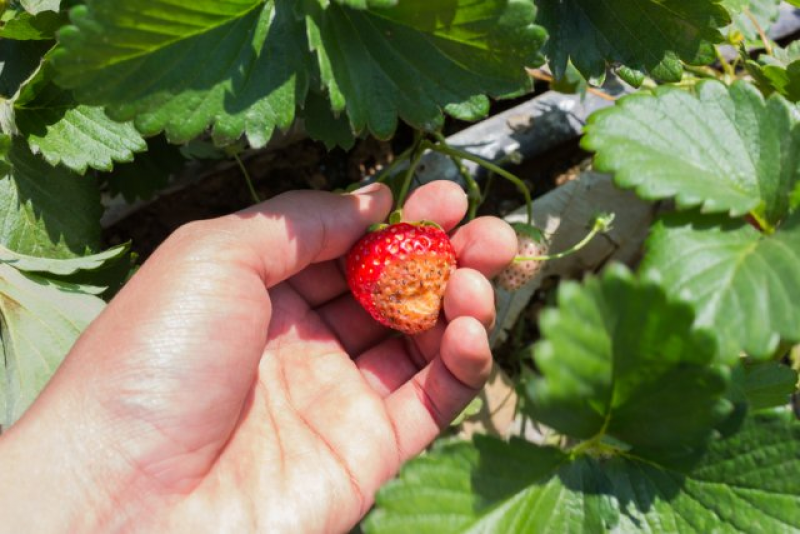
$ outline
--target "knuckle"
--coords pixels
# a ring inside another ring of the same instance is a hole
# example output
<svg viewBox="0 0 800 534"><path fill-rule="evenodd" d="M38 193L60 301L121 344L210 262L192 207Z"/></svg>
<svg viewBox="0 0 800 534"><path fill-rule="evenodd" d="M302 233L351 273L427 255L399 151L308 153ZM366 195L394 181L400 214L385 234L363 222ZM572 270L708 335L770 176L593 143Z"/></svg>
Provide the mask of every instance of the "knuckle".
<svg viewBox="0 0 800 534"><path fill-rule="evenodd" d="M182 255L188 257L205 257L218 254L220 246L220 235L222 223L220 219L212 220L198 220L189 222L182 225L171 234L166 243L170 250L177 252Z"/></svg>

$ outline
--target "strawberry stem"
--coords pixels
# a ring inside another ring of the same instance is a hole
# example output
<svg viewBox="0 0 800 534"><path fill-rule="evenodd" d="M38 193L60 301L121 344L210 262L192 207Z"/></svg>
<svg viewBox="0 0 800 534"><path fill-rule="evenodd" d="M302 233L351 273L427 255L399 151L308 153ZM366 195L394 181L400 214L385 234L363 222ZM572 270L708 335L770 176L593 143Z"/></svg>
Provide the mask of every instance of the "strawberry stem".
<svg viewBox="0 0 800 534"><path fill-rule="evenodd" d="M611 225L614 219L614 214L601 214L596 217L593 227L589 233L578 243L572 247L562 252L550 255L532 256L518 256L514 258L514 262L541 261L549 261L563 258L579 251L589 244L598 233L605 233L611 229Z"/></svg>
<svg viewBox="0 0 800 534"><path fill-rule="evenodd" d="M524 197L526 205L528 223L532 224L533 219L532 214L532 201L530 191L526 184L517 176L497 165L471 153L455 148L449 145L440 138L438 143L432 143L428 142L424 143L428 148L448 156L467 160L471 161L500 176L508 180L518 188Z"/></svg>
<svg viewBox="0 0 800 534"><path fill-rule="evenodd" d="M463 163L462 159L453 155L448 156L456 167L460 175L464 180L467 187L467 194L469 206L469 210L467 216L468 220L473 220L477 215L477 211L482 203L484 198L480 188L476 180ZM447 144L446 138L439 132L435 132L434 136L440 144Z"/></svg>
<svg viewBox="0 0 800 534"><path fill-rule="evenodd" d="M414 147L412 146L398 155L385 167L378 172L374 177L375 182L383 183L393 175L393 171L401 164L411 157Z"/></svg>
<svg viewBox="0 0 800 534"><path fill-rule="evenodd" d="M240 158L238 154L234 152L233 156L244 178L248 188L250 194L255 204L262 202L256 191L253 184L249 173L247 169Z"/></svg>
<svg viewBox="0 0 800 534"><path fill-rule="evenodd" d="M422 135L419 131L415 131L415 139L411 151L411 162L406 172L404 180L396 201L396 209L402 209L418 167L425 151Z"/></svg>

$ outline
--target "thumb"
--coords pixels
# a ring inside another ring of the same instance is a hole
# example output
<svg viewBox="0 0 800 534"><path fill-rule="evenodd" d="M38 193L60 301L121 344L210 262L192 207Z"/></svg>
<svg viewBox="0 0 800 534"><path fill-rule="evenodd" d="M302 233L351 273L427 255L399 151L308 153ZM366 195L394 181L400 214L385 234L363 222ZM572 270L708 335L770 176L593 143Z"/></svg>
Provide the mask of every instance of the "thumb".
<svg viewBox="0 0 800 534"><path fill-rule="evenodd" d="M313 263L334 259L345 254L362 235L370 225L385 220L391 208L392 196L389 188L381 184L372 184L351 194L343 195L322 192L296 191L281 195L272 200L219 220L220 230L232 241L238 243L253 269L259 273L267 287L271 287L297 273Z"/></svg>

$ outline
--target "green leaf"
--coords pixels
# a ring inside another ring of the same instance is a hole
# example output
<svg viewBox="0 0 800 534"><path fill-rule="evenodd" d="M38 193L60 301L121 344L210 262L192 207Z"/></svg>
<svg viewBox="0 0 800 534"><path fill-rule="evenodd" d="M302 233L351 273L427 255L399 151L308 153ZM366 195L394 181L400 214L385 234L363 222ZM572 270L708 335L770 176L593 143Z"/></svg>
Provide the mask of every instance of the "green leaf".
<svg viewBox="0 0 800 534"><path fill-rule="evenodd" d="M321 0L309 0L306 4L310 43L317 54L322 81L328 92L334 112L347 111L353 131L359 133L365 130L380 138L388 138L394 133L398 116L415 128L433 130L440 128L444 119L442 110L460 119L475 120L489 112L486 94L497 97L529 90L531 82L523 67L540 65L542 60L538 53L545 38L545 30L533 24L535 8L531 0L494 0L482 2L467 0L433 0L423 3L400 2L395 8L355 11Z"/></svg>
<svg viewBox="0 0 800 534"><path fill-rule="evenodd" d="M493 0L486 2L436 0L422 6L383 1L349 1L343 5L316 0L302 2L242 0L221 4L207 0L194 3L191 11L179 9L170 1L125 0L112 4L99 0L88 0L86 6L72 10L73 25L59 32L62 49L55 54L59 85L75 90L79 102L104 106L116 120L132 120L145 136L164 131L172 142L186 142L212 126L215 140L220 144L233 143L244 132L252 146L264 146L275 128L287 128L294 120L296 107L305 104L310 75L318 69L335 117L346 109L352 129L357 135L367 130L385 138L393 133L399 117L416 127L435 129L443 122L443 110L461 119L476 119L488 111L487 95L502 96L527 90L531 83L523 67L542 62L537 52L544 39L544 30L532 24L535 12L532 0ZM325 132L327 144L342 142L344 129L322 118L317 131ZM309 48L313 48L320 63L318 68Z"/></svg>
<svg viewBox="0 0 800 534"><path fill-rule="evenodd" d="M64 276L74 274L80 271L93 271L101 268L122 258L129 250L129 245L119 245L103 252L92 255L66 259L56 258L45 258L20 254L0 245L0 263L11 266L20 271L31 273L41 273Z"/></svg>
<svg viewBox="0 0 800 534"><path fill-rule="evenodd" d="M786 49L775 46L773 50L773 55L762 54L756 62L747 57L744 61L747 71L751 74L761 90L767 95L777 92L792 102L800 102L800 41L794 41Z"/></svg>
<svg viewBox="0 0 800 534"><path fill-rule="evenodd" d="M668 215L656 224L647 243L647 252L641 270L657 269L660 273L669 294L683 295L697 310L697 325L715 330L727 354L737 354L740 349L757 358L771 358L781 341L800 342L800 221L800 211L793 213L772 236L761 233L745 222L728 219L723 216L711 217L689 212Z"/></svg>
<svg viewBox="0 0 800 534"><path fill-rule="evenodd" d="M28 13L37 14L46 11L59 11L61 3L61 0L20 0L21 5Z"/></svg>
<svg viewBox="0 0 800 534"><path fill-rule="evenodd" d="M788 532L800 529L800 424L785 411L751 417L735 437L714 442L702 463L688 475L632 457L595 458L581 455L572 459L557 449L544 448L516 439L508 443L492 438L476 436L474 443L463 442L440 445L429 454L406 464L398 479L384 486L377 495L376 508L363 524L366 534L446 534L492 532L536 534L553 532L590 533L613 531L622 533L667 532L703 533L712 532Z"/></svg>
<svg viewBox="0 0 800 534"><path fill-rule="evenodd" d="M723 419L732 407L724 398L728 381L728 369L717 362L717 345L711 332L694 329L694 311L686 304L668 299L665 291L655 280L637 280L622 266L613 266L600 278L589 279L582 287L576 283L562 283L558 293L558 308L546 310L539 319L543 340L533 346L534 361L544 377L529 381L526 389L528 400L525 406L534 419L568 436L598 442L609 436L632 447L631 453L660 462L680 462L693 459L711 436L712 428Z"/></svg>
<svg viewBox="0 0 800 534"><path fill-rule="evenodd" d="M779 362L763 362L759 363L745 364L737 367L733 375L733 383L736 387L738 393L747 403L751 410L761 410L769 408L784 407L790 402L790 396L797 390L798 374L793 369Z"/></svg>
<svg viewBox="0 0 800 534"><path fill-rule="evenodd" d="M0 264L0 336L2 343L4 359L3 370L4 379L0 384L0 395L5 401L5 410L2 416L2 423L5 427L17 420L38 395L84 328L90 323L103 308L104 302L93 295L85 293L80 286L52 281L32 275L26 276L8 265Z"/></svg>
<svg viewBox="0 0 800 534"><path fill-rule="evenodd" d="M111 117L119 121L135 120L136 127L146 136L165 131L171 142L180 143L188 141L212 125L214 138L222 144L233 143L244 133L253 146L264 147L276 127L288 128L294 119L296 105L304 101L310 60L303 21L296 18L291 0L232 0L221 3L215 0L196 0L188 10L169 0L122 0L110 3L104 0L89 0L71 11L73 26L66 26L59 34L62 47L53 57L59 71L58 84L75 91L78 100L86 104L106 106Z"/></svg>
<svg viewBox="0 0 800 534"><path fill-rule="evenodd" d="M715 60L714 44L723 40L719 30L730 22L729 15L718 0L618 0L611 2L592 0L535 0L541 12L537 20L551 35L545 49L556 79L563 76L570 60L586 78L603 76L608 63L620 63L634 70L645 72L657 79L665 81L679 81L683 73L682 61L694 65L708 64Z"/></svg>
<svg viewBox="0 0 800 534"><path fill-rule="evenodd" d="M88 177L81 177L62 168L53 168L40 158L33 155L21 139L15 139L6 158L6 168L0 178L0 245L22 254L56 258L74 257L99 248L101 207L99 192L96 182Z"/></svg>
<svg viewBox="0 0 800 534"><path fill-rule="evenodd" d="M335 146L339 146L346 150L351 149L355 143L355 137L350 127L349 121L344 113L337 116L332 112L331 105L327 98L312 91L308 95L303 114L305 130L312 139L324 142L328 150L332 150Z"/></svg>
<svg viewBox="0 0 800 534"><path fill-rule="evenodd" d="M697 96L673 87L659 88L654 96L639 94L621 99L614 107L594 114L590 119L583 147L597 152L595 167L599 170L615 173L616 184L625 188L634 188L639 196L652 200L674 197L680 208L700 206L704 212L727 212L736 217L752 211L761 220L773 226L786 216L789 206L789 193L798 183L798 159L800 152L800 133L792 116L791 105L776 95L765 101L755 87L740 81L728 88L717 82L707 82L698 86Z"/></svg>
<svg viewBox="0 0 800 534"><path fill-rule="evenodd" d="M62 164L82 175L88 167L108 171L112 169L114 162L128 162L133 160L134 153L143 151L147 148L147 144L131 123L119 123L110 119L100 107L80 105L74 100L70 92L60 88L52 82L52 67L46 62L35 75L23 84L13 102L16 131L26 139L33 153L42 155L52 166Z"/></svg>
<svg viewBox="0 0 800 534"><path fill-rule="evenodd" d="M55 32L68 21L64 15L50 11L46 11L36 15L25 12L14 13L7 11L2 18L4 22L0 28L0 38L20 40L51 40L55 38Z"/></svg>

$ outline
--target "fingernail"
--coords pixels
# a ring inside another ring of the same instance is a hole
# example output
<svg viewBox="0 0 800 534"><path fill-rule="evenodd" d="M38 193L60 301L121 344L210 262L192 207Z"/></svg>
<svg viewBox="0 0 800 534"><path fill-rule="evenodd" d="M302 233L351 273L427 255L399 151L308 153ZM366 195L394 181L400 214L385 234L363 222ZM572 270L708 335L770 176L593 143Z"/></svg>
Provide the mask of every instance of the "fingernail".
<svg viewBox="0 0 800 534"><path fill-rule="evenodd" d="M356 190L349 194L358 195L370 194L378 191L382 187L381 183L377 182L370 184Z"/></svg>

